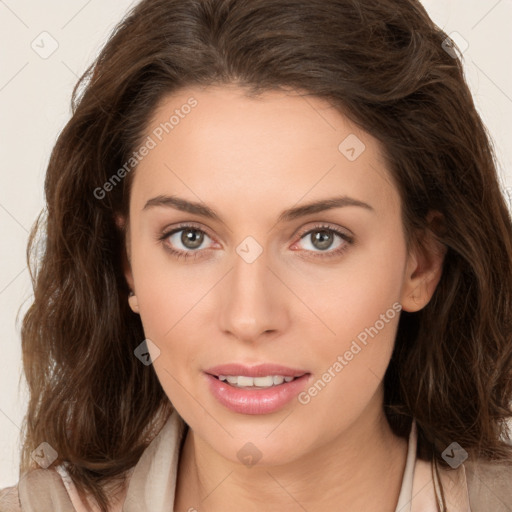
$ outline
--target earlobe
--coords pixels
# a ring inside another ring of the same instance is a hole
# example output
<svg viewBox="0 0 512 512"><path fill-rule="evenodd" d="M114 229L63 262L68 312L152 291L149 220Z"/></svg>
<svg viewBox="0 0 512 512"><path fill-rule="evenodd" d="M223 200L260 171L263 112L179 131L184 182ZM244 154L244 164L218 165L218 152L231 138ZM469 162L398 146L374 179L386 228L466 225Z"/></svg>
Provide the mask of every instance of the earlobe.
<svg viewBox="0 0 512 512"><path fill-rule="evenodd" d="M404 294L401 302L403 310L409 312L415 312L421 310L429 303L440 280L442 272L442 266L430 272L409 279L409 286L407 286L407 292Z"/></svg>
<svg viewBox="0 0 512 512"><path fill-rule="evenodd" d="M422 309L429 303L442 276L444 258L446 253L446 247L438 239L431 229L426 229L423 238L417 242L411 250L408 258L404 284L402 290L401 302L403 310L409 312L416 312ZM439 221L439 214L431 213L428 218L430 225Z"/></svg>
<svg viewBox="0 0 512 512"><path fill-rule="evenodd" d="M133 276L130 263L125 250L123 253L123 270L125 277L127 283L130 290L129 294L128 299L129 304L133 312L139 313L139 308L137 296L135 295L134 288L134 283Z"/></svg>
<svg viewBox="0 0 512 512"><path fill-rule="evenodd" d="M138 314L140 313L139 309L138 300L136 296L133 291L130 291L130 293L128 299L129 305L133 312Z"/></svg>

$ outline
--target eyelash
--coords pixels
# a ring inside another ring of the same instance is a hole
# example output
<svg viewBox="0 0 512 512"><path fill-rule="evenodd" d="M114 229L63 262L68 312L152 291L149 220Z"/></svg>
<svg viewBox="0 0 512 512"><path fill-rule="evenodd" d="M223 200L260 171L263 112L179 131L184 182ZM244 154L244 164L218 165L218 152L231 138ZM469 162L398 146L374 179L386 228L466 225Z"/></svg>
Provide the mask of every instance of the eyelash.
<svg viewBox="0 0 512 512"><path fill-rule="evenodd" d="M301 240L307 235L320 231L325 231L339 236L345 243L336 249L331 251L305 251L312 252L312 257L329 258L338 256L345 252L349 246L354 244L354 238L331 226L322 224L319 224L300 234L299 240ZM157 238L164 246L166 250L178 259L182 258L186 260L191 258L194 259L201 255L202 250L195 250L183 251L174 249L164 242L171 236L179 231L190 230L202 233L213 239L209 233L193 224L181 224L169 231L165 231Z"/></svg>

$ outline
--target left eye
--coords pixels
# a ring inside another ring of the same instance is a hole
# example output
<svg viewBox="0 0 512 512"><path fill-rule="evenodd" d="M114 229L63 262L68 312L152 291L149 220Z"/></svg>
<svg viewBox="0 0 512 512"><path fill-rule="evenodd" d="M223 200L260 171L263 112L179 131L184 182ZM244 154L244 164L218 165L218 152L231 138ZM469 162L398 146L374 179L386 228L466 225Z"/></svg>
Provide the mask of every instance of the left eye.
<svg viewBox="0 0 512 512"><path fill-rule="evenodd" d="M316 228L309 231L301 236L301 241L303 240L309 243L309 247L305 247L306 250L310 250L314 252L327 252L328 249L335 250L337 249L345 243L349 241L348 236L330 228ZM334 244L337 237L338 243L333 248L333 242Z"/></svg>

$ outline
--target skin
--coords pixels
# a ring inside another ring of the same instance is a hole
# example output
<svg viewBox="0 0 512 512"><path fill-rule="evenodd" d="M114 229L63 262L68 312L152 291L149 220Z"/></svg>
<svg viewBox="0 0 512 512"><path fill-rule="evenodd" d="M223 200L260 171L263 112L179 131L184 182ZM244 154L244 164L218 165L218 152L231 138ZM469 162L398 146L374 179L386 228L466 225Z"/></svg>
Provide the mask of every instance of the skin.
<svg viewBox="0 0 512 512"><path fill-rule="evenodd" d="M127 261L124 274L134 294L129 300L132 310L140 314L145 334L161 351L152 364L165 392L190 427L180 457L174 510L187 512L192 506L201 511L240 510L312 511L345 509L395 511L405 465L407 440L394 436L383 413L383 378L391 356L399 318L398 314L305 406L295 399L275 413L259 415L238 414L224 407L211 395L202 371L214 365L236 361L249 365L270 361L310 372L308 387L318 380L349 347L358 334L371 326L397 302L407 311L417 311L428 303L440 278L443 254L425 234L424 247L407 247L401 219L401 200L382 156L378 141L355 126L323 99L299 96L293 91L267 92L257 99L247 97L241 88L230 86L184 89L162 100L144 134L148 136L192 95L199 103L139 164L134 176L128 218L118 220L127 230ZM276 222L283 209L342 194L366 203L373 209L354 206L335 208L285 222ZM163 206L143 209L148 200L163 193L206 204L221 216L222 222ZM198 249L182 244L180 232L159 242L160 235L188 221L207 233ZM334 234L330 248L317 243L309 232L320 223L352 235L352 245ZM247 263L235 250L248 235L254 238L264 251L253 263ZM355 134L367 148L352 162L337 147L349 134ZM248 442L252 442L263 456L252 468L241 463L236 453ZM177 258L164 249L166 244L178 250L201 253L194 259ZM329 258L325 255L344 245L343 253Z"/></svg>

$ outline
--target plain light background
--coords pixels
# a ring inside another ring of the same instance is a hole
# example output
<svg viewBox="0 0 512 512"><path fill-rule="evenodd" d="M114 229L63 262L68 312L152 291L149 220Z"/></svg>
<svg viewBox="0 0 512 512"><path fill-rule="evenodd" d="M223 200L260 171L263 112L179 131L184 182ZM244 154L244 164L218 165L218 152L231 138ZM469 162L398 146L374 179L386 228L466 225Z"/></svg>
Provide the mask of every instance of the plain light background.
<svg viewBox="0 0 512 512"><path fill-rule="evenodd" d="M98 53L112 30L135 1L121 0L0 0L0 204L0 330L1 334L0 409L0 488L15 484L18 480L20 429L27 402L26 388L22 377L20 330L21 320L31 302L32 290L25 255L28 233L43 205L43 181L51 150L60 131L70 117L70 99L73 86ZM466 75L478 108L495 143L504 193L512 199L512 76L509 50L512 46L512 0L423 0L424 4L434 21L449 34L456 31L455 42L466 41L468 46L464 53Z"/></svg>

